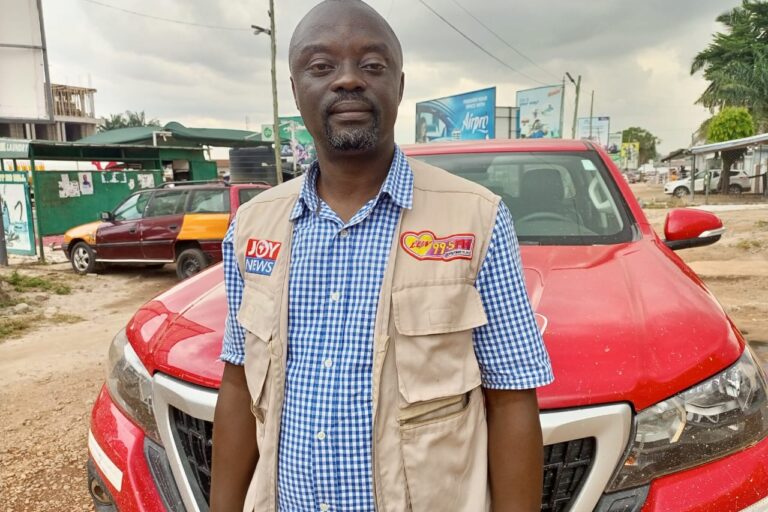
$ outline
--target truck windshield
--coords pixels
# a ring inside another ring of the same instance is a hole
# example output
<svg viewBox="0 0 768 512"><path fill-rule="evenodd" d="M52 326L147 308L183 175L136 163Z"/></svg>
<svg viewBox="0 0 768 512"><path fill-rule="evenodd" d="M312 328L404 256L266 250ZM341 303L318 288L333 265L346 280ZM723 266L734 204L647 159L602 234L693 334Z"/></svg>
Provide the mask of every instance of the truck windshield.
<svg viewBox="0 0 768 512"><path fill-rule="evenodd" d="M595 152L529 152L508 153L447 154L419 156L415 158L482 185L501 197L511 212L518 238L521 244L556 245L589 245L622 243L633 240L633 221L627 205L608 171Z"/></svg>

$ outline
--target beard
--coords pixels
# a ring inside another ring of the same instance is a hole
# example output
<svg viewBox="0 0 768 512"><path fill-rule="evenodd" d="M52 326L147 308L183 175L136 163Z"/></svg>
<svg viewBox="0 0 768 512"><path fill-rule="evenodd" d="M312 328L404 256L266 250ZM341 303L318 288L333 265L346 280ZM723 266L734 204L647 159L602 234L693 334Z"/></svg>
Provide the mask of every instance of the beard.
<svg viewBox="0 0 768 512"><path fill-rule="evenodd" d="M379 139L380 113L376 105L360 93L344 91L338 94L324 109L324 130L326 139L330 147L337 151L363 151L373 149L377 144ZM363 102L371 108L372 120L369 126L352 128L334 128L330 122L330 110L338 103L347 100Z"/></svg>

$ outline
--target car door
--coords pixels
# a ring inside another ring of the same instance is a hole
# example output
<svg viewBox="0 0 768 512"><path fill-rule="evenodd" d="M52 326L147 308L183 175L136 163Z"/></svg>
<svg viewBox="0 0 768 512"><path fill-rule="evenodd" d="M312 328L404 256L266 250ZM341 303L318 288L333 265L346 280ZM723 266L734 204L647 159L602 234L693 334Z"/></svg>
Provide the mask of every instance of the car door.
<svg viewBox="0 0 768 512"><path fill-rule="evenodd" d="M184 205L186 198L186 191L175 189L166 189L155 192L148 204L145 214L141 222L141 243L143 258L147 260L172 262L174 258L174 245L182 225L184 214Z"/></svg>
<svg viewBox="0 0 768 512"><path fill-rule="evenodd" d="M133 194L125 199L113 212L113 222L105 223L97 230L96 237L97 260L141 260L142 256L139 226L152 191Z"/></svg>

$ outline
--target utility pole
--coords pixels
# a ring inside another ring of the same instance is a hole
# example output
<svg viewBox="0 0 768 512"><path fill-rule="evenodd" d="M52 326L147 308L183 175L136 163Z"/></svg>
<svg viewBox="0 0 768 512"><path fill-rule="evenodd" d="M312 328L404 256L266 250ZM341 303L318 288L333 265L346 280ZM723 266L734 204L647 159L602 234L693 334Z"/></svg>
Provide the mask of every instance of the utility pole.
<svg viewBox="0 0 768 512"><path fill-rule="evenodd" d="M273 107L273 115L274 151L276 176L277 184L283 183L280 141L280 133L277 89L276 72L276 36L275 21L274 0L269 0L269 8L270 28L268 29L255 25L250 26L254 29L255 36L264 33L270 35L271 45L271 76Z"/></svg>
<svg viewBox="0 0 768 512"><path fill-rule="evenodd" d="M560 113L559 134L559 138L562 139L564 138L564 114L565 92L566 79L564 75L562 79L561 100Z"/></svg>
<svg viewBox="0 0 768 512"><path fill-rule="evenodd" d="M593 134L593 129L594 107L594 90L592 90L591 95L590 113L589 126L589 139L592 140Z"/></svg>
<svg viewBox="0 0 768 512"><path fill-rule="evenodd" d="M575 102L574 116L573 120L572 133L572 138L575 139L576 137L576 133L578 117L579 102L580 96L581 81L582 79L581 75L578 76L577 80L574 80L570 73L566 72L566 75L569 79L576 87Z"/></svg>
<svg viewBox="0 0 768 512"><path fill-rule="evenodd" d="M0 196L0 266L8 266L8 258L6 241L5 234L4 217L3 213L5 208L3 198L4 197Z"/></svg>

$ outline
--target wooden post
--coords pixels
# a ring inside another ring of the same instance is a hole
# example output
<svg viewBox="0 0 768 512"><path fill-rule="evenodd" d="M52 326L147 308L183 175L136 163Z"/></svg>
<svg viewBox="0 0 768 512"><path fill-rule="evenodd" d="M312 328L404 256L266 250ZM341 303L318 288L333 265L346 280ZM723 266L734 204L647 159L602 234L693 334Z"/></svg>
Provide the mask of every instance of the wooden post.
<svg viewBox="0 0 768 512"><path fill-rule="evenodd" d="M275 166L276 172L277 184L283 183L281 156L281 147L278 104L278 97L276 75L276 37L274 0L270 0L269 5L270 28L271 50L271 75L273 103L273 121L274 143Z"/></svg>
<svg viewBox="0 0 768 512"><path fill-rule="evenodd" d="M572 138L576 140L576 133L578 117L578 113L580 94L581 80L582 78L580 74L577 79L576 86L575 105L573 122L572 131Z"/></svg>

